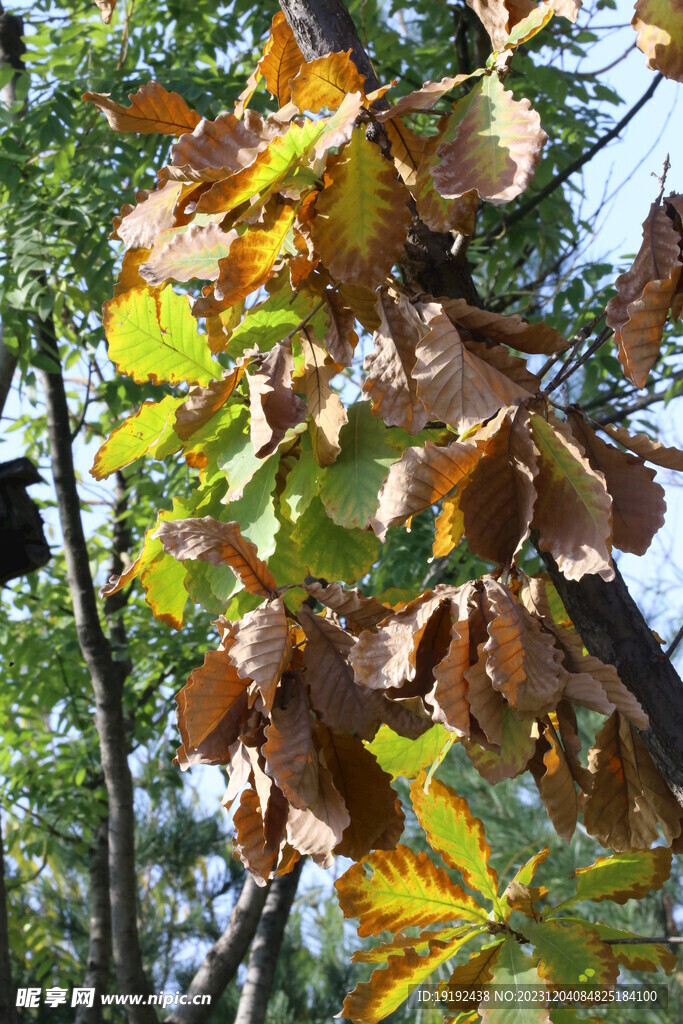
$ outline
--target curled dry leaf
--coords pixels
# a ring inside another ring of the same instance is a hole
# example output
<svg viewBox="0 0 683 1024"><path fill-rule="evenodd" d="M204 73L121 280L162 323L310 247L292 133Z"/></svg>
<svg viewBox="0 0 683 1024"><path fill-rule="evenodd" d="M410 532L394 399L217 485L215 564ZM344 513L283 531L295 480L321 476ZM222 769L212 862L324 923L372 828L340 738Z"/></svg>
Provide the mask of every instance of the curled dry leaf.
<svg viewBox="0 0 683 1024"><path fill-rule="evenodd" d="M539 472L535 485L538 493L532 526L538 529L540 549L551 552L565 578L577 580L587 573L596 573L609 581L614 575L610 557L611 533L611 499L606 488L603 474L593 469L565 424L553 417L549 422L537 414L531 414L530 419L533 438L540 455Z"/></svg>
<svg viewBox="0 0 683 1024"><path fill-rule="evenodd" d="M466 0L469 7L476 13L490 37L493 49L498 51L504 47L513 29L530 16L539 11L539 5L531 0ZM581 0L549 0L540 7L548 12L563 16L574 22L582 5ZM519 38L516 43L525 41Z"/></svg>
<svg viewBox="0 0 683 1024"><path fill-rule="evenodd" d="M367 376L362 390L370 399L375 414L381 417L388 426L400 426L409 433L414 434L419 432L427 422L427 412L417 395L414 373L417 343L426 330L415 309L404 294L381 289L377 298L376 308L380 322L373 336L374 350L365 358L363 366Z"/></svg>
<svg viewBox="0 0 683 1024"><path fill-rule="evenodd" d="M679 0L637 0L632 25L637 34L637 46L648 59L647 67L659 71L666 77L683 83L683 7Z"/></svg>
<svg viewBox="0 0 683 1024"><path fill-rule="evenodd" d="M101 14L101 19L103 23L108 24L110 23L117 0L94 0L94 1L100 10Z"/></svg>
<svg viewBox="0 0 683 1024"><path fill-rule="evenodd" d="M248 123L235 117L233 113L224 113L214 120L202 119L192 132L181 137L171 150L172 164L159 171L159 177L192 182L214 182L226 177L253 162L259 152L266 147L271 136L270 125L265 123L258 117L252 117Z"/></svg>
<svg viewBox="0 0 683 1024"><path fill-rule="evenodd" d="M494 688L503 694L516 711L541 715L555 708L564 687L564 678L561 670L561 652L557 649L552 635L542 630L540 622L519 603L508 588L490 578L485 578L485 594L489 606L488 639L485 645L488 672Z"/></svg>
<svg viewBox="0 0 683 1024"><path fill-rule="evenodd" d="M290 82L297 74L305 61L288 23L282 11L277 11L273 18L270 35L258 64L258 68L265 81L267 90L277 98L281 108L291 100L291 87Z"/></svg>
<svg viewBox="0 0 683 1024"><path fill-rule="evenodd" d="M464 235L471 236L474 230L475 218L479 200L476 190L473 189L454 199L444 198L434 187L432 170L441 161L438 152L440 146L449 139L441 133L445 128L448 118L444 117L438 123L439 134L424 141L416 177L413 186L418 216L434 231L456 231Z"/></svg>
<svg viewBox="0 0 683 1024"><path fill-rule="evenodd" d="M471 715L475 719L487 740L497 750L501 748L503 737L503 711L505 707L505 700L492 685L492 680L487 670L487 660L484 644L480 643L476 648L477 657L464 672L467 685L467 698ZM480 737L482 745L487 742Z"/></svg>
<svg viewBox="0 0 683 1024"><path fill-rule="evenodd" d="M336 279L374 287L384 279L402 252L410 217L407 204L409 195L404 186L397 180L391 164L383 158L377 146L365 138L364 131L360 128L355 130L326 179L326 185L316 201L316 215L311 228L314 245L330 274Z"/></svg>
<svg viewBox="0 0 683 1024"><path fill-rule="evenodd" d="M307 407L295 393L292 386L294 363L290 341L279 342L267 355L253 357L250 364L252 372L247 371L250 396L250 431L252 444L258 458L264 458L273 453L289 429L305 421Z"/></svg>
<svg viewBox="0 0 683 1024"><path fill-rule="evenodd" d="M443 130L447 140L437 149L441 160L432 170L435 188L445 198L457 198L474 189L482 200L498 205L508 202L525 190L533 175L547 137L540 124L540 118L527 99L515 100L512 93L505 90L496 74L481 78L467 96L457 103Z"/></svg>
<svg viewBox="0 0 683 1024"><path fill-rule="evenodd" d="M303 809L313 804L317 798L319 786L319 763L312 736L310 709L305 689L300 679L293 677L282 690L281 700L271 711L269 724L264 729L266 741L261 750L266 762L268 774L272 777L293 807Z"/></svg>
<svg viewBox="0 0 683 1024"><path fill-rule="evenodd" d="M662 204L653 203L643 225L643 241L632 267L616 281L617 294L607 305L607 325L614 329L619 358L626 376L638 387L644 387L649 373L658 356L665 322L681 275L680 235L668 213L666 198Z"/></svg>
<svg viewBox="0 0 683 1024"><path fill-rule="evenodd" d="M502 711L502 724L500 746L498 750L487 749L475 742L463 740L463 746L469 758L481 776L493 785L505 779L516 777L526 769L535 750L537 737L537 728L532 718L519 717L511 706L503 706Z"/></svg>
<svg viewBox="0 0 683 1024"><path fill-rule="evenodd" d="M644 460L669 469L683 471L683 451L675 447L669 447L658 441L652 439L642 433L630 434L625 427L618 427L612 424L600 424L599 429L606 433L614 440L637 455Z"/></svg>
<svg viewBox="0 0 683 1024"><path fill-rule="evenodd" d="M482 557L503 564L509 564L521 550L522 546L529 536L536 495L534 481L538 474L538 453L530 433L528 411L522 406L502 410L487 426L475 434L473 438L483 455L461 488L458 501L465 533L471 550Z"/></svg>
<svg viewBox="0 0 683 1024"><path fill-rule="evenodd" d="M625 718L615 711L595 738L595 744L588 754L589 769L594 779L591 793L583 800L584 823L589 834L596 836L602 844L618 851L649 848L658 836L657 825L661 827L668 845L681 834L681 811L680 806L657 770L643 741Z"/></svg>
<svg viewBox="0 0 683 1024"><path fill-rule="evenodd" d="M180 182L163 182L154 190L142 190L136 193L137 206L126 204L121 211L121 217L115 219L115 230L113 236L123 241L126 250L141 248L152 249L160 233L176 226L176 211L186 187Z"/></svg>
<svg viewBox="0 0 683 1024"><path fill-rule="evenodd" d="M529 766L548 814L558 835L568 843L575 831L578 818L578 797L573 775L570 769L563 748L555 731L549 724L539 742L536 757L530 761Z"/></svg>
<svg viewBox="0 0 683 1024"><path fill-rule="evenodd" d="M352 589L342 587L341 584L335 583L324 585L317 581L304 583L305 588L310 595L335 613L341 618L348 620L351 624L360 628L371 629L384 619L392 614L392 609L371 597L365 597L358 588Z"/></svg>
<svg viewBox="0 0 683 1024"><path fill-rule="evenodd" d="M559 332L542 322L530 324L518 314L507 316L469 305L465 299L442 299L443 309L456 325L469 331L474 339L483 338L507 345L520 351L530 354L553 354L567 347L567 342Z"/></svg>
<svg viewBox="0 0 683 1024"><path fill-rule="evenodd" d="M606 486L612 500L612 521L613 543L620 550L642 555L648 548L655 534L663 526L666 507L663 488L654 482L655 471L645 467L640 459L603 442L579 414L572 412L568 417L572 432L583 448L592 467L604 475ZM638 495L638 502L633 500L634 493Z"/></svg>
<svg viewBox="0 0 683 1024"><path fill-rule="evenodd" d="M291 652L289 641L287 618L282 600L277 597L243 616L235 628L235 641L230 650L230 659L242 678L251 680L260 693L266 710L271 710L280 677L289 660Z"/></svg>
<svg viewBox="0 0 683 1024"><path fill-rule="evenodd" d="M162 523L157 530L157 536L166 552L178 560L195 559L209 562L215 565L229 565L242 584L250 593L263 597L271 597L276 590L277 584L266 564L259 559L255 545L243 537L238 522L220 522L208 516L190 520Z"/></svg>
<svg viewBox="0 0 683 1024"><path fill-rule="evenodd" d="M207 651L203 665L192 672L185 685L176 696L178 726L183 746L184 756L181 762L181 768L185 769L195 764L227 764L231 759L230 748L237 740L248 713L247 688L249 681L239 676L230 659L229 651L234 641L231 637L216 651Z"/></svg>
<svg viewBox="0 0 683 1024"><path fill-rule="evenodd" d="M233 818L235 832L233 848L235 854L249 871L258 885L265 885L277 858L277 850L267 849L263 819L259 799L254 789L248 788L242 792L239 806Z"/></svg>
<svg viewBox="0 0 683 1024"><path fill-rule="evenodd" d="M217 224L200 225L192 224L185 228L171 230L158 236L154 248L147 261L140 268L140 274L149 285L160 286L170 279L183 282L195 279L204 280L216 280L219 275L219 261L228 255L231 244L238 236L236 230L226 231Z"/></svg>
<svg viewBox="0 0 683 1024"><path fill-rule="evenodd" d="M206 387L196 387L191 389L189 395L176 411L174 429L178 436L183 440L188 440L192 434L206 424L225 404L232 394L244 371L241 366L230 372L226 371L225 376L218 380L210 382Z"/></svg>
<svg viewBox="0 0 683 1024"><path fill-rule="evenodd" d="M350 651L348 657L358 684L376 690L402 687L405 683L415 678L418 646L430 620L445 598L441 592L428 591L379 626L376 632L364 632L357 643Z"/></svg>
<svg viewBox="0 0 683 1024"><path fill-rule="evenodd" d="M322 759L318 769L318 789L315 799L308 805L300 809L294 807L290 809L287 824L287 841L302 854L308 855L322 867L331 867L333 862L333 851L341 841L345 831L350 826L351 817L342 796L336 786L332 774Z"/></svg>
<svg viewBox="0 0 683 1024"><path fill-rule="evenodd" d="M471 472L481 456L481 451L472 442L453 442L450 446L440 447L427 440L424 448L407 448L399 461L393 464L379 494L379 504L377 513L371 524L377 536L383 540L389 527L395 524L404 522L413 515L427 508L445 496Z"/></svg>
<svg viewBox="0 0 683 1024"><path fill-rule="evenodd" d="M425 698L426 702L434 708L433 719L460 734L469 735L470 727L468 688L466 673L470 664L470 644L469 625L467 615L467 594L460 598L459 609L454 609L454 618L451 629L451 641L446 655L434 669L434 685Z"/></svg>
<svg viewBox="0 0 683 1024"><path fill-rule="evenodd" d="M347 412L340 398L330 387L329 380L337 374L339 368L327 355L320 342L312 332L303 329L300 336L305 368L304 387L306 393L308 409L311 419L310 423L311 441L316 462L323 467L333 463L340 451L339 434L342 427L347 421Z"/></svg>
<svg viewBox="0 0 683 1024"><path fill-rule="evenodd" d="M415 350L416 360L412 375L417 383L417 395L427 410L434 418L442 420L459 431L463 431L495 414L502 406L512 404L529 397L529 393L492 366L467 350L454 324L438 304L433 304L427 313L429 331L420 340Z"/></svg>
<svg viewBox="0 0 683 1024"><path fill-rule="evenodd" d="M82 97L84 101L94 103L105 115L111 128L120 133L133 132L142 134L157 133L167 135L179 135L193 130L201 120L200 115L195 111L190 109L180 95L174 92L169 92L157 82L153 81L141 87L135 94L130 94L131 107L125 108L110 99L110 95L86 92Z"/></svg>

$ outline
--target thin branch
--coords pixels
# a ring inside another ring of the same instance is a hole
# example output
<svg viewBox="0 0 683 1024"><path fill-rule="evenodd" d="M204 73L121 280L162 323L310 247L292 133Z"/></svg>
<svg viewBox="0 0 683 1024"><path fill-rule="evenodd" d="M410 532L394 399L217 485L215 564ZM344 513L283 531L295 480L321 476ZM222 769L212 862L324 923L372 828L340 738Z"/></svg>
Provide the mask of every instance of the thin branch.
<svg viewBox="0 0 683 1024"><path fill-rule="evenodd" d="M613 939L603 939L602 941L607 944L622 945L659 944L679 944L683 943L683 937L679 936L672 936L668 937L641 937Z"/></svg>
<svg viewBox="0 0 683 1024"><path fill-rule="evenodd" d="M677 648L683 638L683 624L679 629L674 639L669 647L665 652L664 655L667 659L671 659Z"/></svg>
<svg viewBox="0 0 683 1024"><path fill-rule="evenodd" d="M644 94L615 126L570 164L538 192L514 211L506 218L502 218L498 225L487 234L483 241L484 246L490 244L502 231L506 231L533 210L550 195L620 134L638 112L652 97L663 79L663 75L658 73Z"/></svg>
<svg viewBox="0 0 683 1024"><path fill-rule="evenodd" d="M586 72L573 72L574 79L592 79L601 75L614 68L630 55L631 52L638 47L635 41L626 48L622 54L607 65L597 70Z"/></svg>

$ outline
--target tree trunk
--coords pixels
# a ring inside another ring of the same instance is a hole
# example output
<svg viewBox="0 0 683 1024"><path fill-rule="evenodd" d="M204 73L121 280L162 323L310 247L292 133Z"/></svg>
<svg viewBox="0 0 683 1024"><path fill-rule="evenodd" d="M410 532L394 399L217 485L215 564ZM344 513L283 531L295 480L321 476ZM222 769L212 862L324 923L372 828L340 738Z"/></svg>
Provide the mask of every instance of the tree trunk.
<svg viewBox="0 0 683 1024"><path fill-rule="evenodd" d="M234 1024L263 1024L272 987L278 958L287 922L298 884L304 860L300 858L291 872L281 877L276 877L271 883L250 954L246 981L243 987Z"/></svg>
<svg viewBox="0 0 683 1024"><path fill-rule="evenodd" d="M10 1024L19 1024L19 1019L16 1009L16 991L13 980L11 966L8 927L7 901L5 883L4 860L4 851L2 829L2 821L0 816L0 1021Z"/></svg>
<svg viewBox="0 0 683 1024"><path fill-rule="evenodd" d="M75 1024L100 1024L102 1017L101 995L107 991L107 986L111 953L111 921L109 887L108 846L108 821L104 819L96 835L94 844L90 851L89 878L89 944L86 973L83 986L96 989L93 1007L79 1006L76 1011Z"/></svg>
<svg viewBox="0 0 683 1024"><path fill-rule="evenodd" d="M211 995L211 1004L197 1005L188 1004L177 1007L165 1024L203 1024L209 1018L216 1003L229 983L234 978L254 936L269 892L269 888L257 885L251 876L247 874L239 897L234 907L228 924L224 932L209 951L196 973L186 993L191 998L201 995Z"/></svg>
<svg viewBox="0 0 683 1024"><path fill-rule="evenodd" d="M551 557L543 555L558 591L588 650L596 656L616 666L624 683L639 699L650 716L650 728L642 734L656 765L678 799L683 803L683 683L670 662L663 656L648 626L620 577L609 584L594 576L586 576L578 582L569 582L559 573ZM339 0L280 0L280 5L307 60L322 56L325 52L351 49L355 64L364 72L369 63L352 22ZM471 299L467 289L474 288L466 262L452 256L452 236L431 231L415 217L406 248L407 277L416 281L430 294ZM373 72L367 78L368 88L376 88L378 82Z"/></svg>
<svg viewBox="0 0 683 1024"><path fill-rule="evenodd" d="M96 723L109 806L109 865L113 952L118 984L122 994L148 994L150 990L143 967L137 925L137 886L135 862L133 788L127 757L127 739L122 706L123 683L128 669L127 663L114 660L109 642L101 627L83 528L72 454L69 417L61 366L57 365L53 372L41 372L46 404L52 468L64 545L67 573L80 649L90 674L96 701ZM54 322L50 318L36 329L40 347L58 359ZM130 1024L157 1024L154 1007L128 1005L125 1010Z"/></svg>
<svg viewBox="0 0 683 1024"><path fill-rule="evenodd" d="M23 32L23 20L19 17L5 12L0 2L0 69L7 63L18 71L0 90L0 105L9 111L16 101L16 86L17 80L23 69L22 59L26 48L22 38ZM4 343L4 328L0 322L0 416L1 418L11 386L17 363L17 359Z"/></svg>

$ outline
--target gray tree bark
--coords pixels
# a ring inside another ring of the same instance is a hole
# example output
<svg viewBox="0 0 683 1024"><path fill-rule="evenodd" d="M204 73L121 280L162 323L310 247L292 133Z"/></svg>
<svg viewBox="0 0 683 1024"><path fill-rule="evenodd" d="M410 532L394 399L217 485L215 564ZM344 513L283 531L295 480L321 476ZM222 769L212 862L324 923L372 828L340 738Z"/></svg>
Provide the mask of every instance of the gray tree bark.
<svg viewBox="0 0 683 1024"><path fill-rule="evenodd" d="M111 955L111 920L109 886L108 845L108 822L106 817L101 824L90 852L89 875L89 945L85 978L83 982L84 987L95 989L95 996L92 1008L82 1005L76 1009L75 1024L100 1024L102 1017L101 994L106 993Z"/></svg>
<svg viewBox="0 0 683 1024"><path fill-rule="evenodd" d="M683 683L671 664L662 654L648 626L620 576L609 584L594 576L586 576L578 582L569 582L559 573L551 555L541 552L542 556L564 603L588 650L596 656L616 666L624 683L642 703L650 717L650 728L642 734L657 767L679 801L683 804ZM307 61L331 51L351 49L355 63L363 73L369 64L352 21L340 0L280 0L280 4ZM452 236L431 231L415 217L405 253L408 275L430 294L456 298L464 295L470 301L468 287L474 288L466 263L455 261L451 252ZM373 71L366 79L370 88L376 88L378 83Z"/></svg>
<svg viewBox="0 0 683 1024"><path fill-rule="evenodd" d="M16 86L18 77L23 68L22 58L26 48L22 40L23 30L23 22L20 17L6 13L0 2L0 67L5 64L10 64L17 72L0 90L0 105L9 111L16 101ZM11 386L17 363L16 357L4 343L4 327L0 322L0 416L1 418Z"/></svg>
<svg viewBox="0 0 683 1024"><path fill-rule="evenodd" d="M276 877L271 883L250 953L246 980L241 993L238 1009L234 1024L263 1024L272 987L278 958L287 922L298 885L304 860L300 858L291 872L281 877Z"/></svg>
<svg viewBox="0 0 683 1024"><path fill-rule="evenodd" d="M19 1018L16 1008L16 990L14 984L11 966L8 926L7 899L5 883L4 854L4 849L2 829L2 821L0 816L0 1021L10 1024L19 1024Z"/></svg>
<svg viewBox="0 0 683 1024"><path fill-rule="evenodd" d="M179 1005L167 1020L165 1024L203 1024L210 1017L213 1008L227 986L237 973L257 929L270 887L258 886L251 876L247 874L239 897L236 903L225 931L209 951L196 973L186 993L191 998L201 995L211 995L211 1005Z"/></svg>
<svg viewBox="0 0 683 1024"><path fill-rule="evenodd" d="M57 364L52 372L41 372L46 405L52 469L64 546L67 574L80 650L90 674L96 701L96 723L109 806L109 861L112 937L112 946L118 984L122 994L148 994L150 990L143 966L137 924L137 883L135 863L133 788L127 757L127 739L122 706L123 683L129 669L129 663L115 660L100 621L81 517L72 453L69 416L63 377L58 358L54 321L49 317L46 322L37 324L38 342L43 350L52 354ZM130 1024L158 1024L154 1007L127 1005L126 1012Z"/></svg>

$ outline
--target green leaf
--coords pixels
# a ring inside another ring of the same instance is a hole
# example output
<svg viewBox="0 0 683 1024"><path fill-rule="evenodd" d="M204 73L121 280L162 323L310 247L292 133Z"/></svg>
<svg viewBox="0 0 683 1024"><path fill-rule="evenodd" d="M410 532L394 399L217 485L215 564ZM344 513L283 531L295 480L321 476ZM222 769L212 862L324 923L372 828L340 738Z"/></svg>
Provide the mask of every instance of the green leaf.
<svg viewBox="0 0 683 1024"><path fill-rule="evenodd" d="M447 864L461 872L466 883L492 902L497 903L497 877L495 871L489 866L490 848L486 840L483 823L472 815L465 799L460 797L449 787L432 778L428 793L424 788L424 779L421 775L411 786L411 796L414 810L431 846L440 853Z"/></svg>
<svg viewBox="0 0 683 1024"><path fill-rule="evenodd" d="M247 312L242 321L233 331L229 342L228 351L231 358L236 359L257 342L260 353L267 351L294 329L313 309L320 298L303 289L296 294L286 285L281 287L264 301ZM324 319L324 310L320 311Z"/></svg>
<svg viewBox="0 0 683 1024"><path fill-rule="evenodd" d="M615 983L618 975L618 964L610 949L588 922L566 924L558 920L539 923L529 922L524 925L525 936L530 940L539 959L538 971L547 982L563 985L590 984L607 987Z"/></svg>
<svg viewBox="0 0 683 1024"><path fill-rule="evenodd" d="M669 973L677 966L678 959L674 951L663 944L653 943L647 940L640 944L634 943L633 939L638 938L631 932L598 922L591 925L603 941L624 938L624 944L614 942L611 946L611 951L619 963L631 971L656 971L661 969Z"/></svg>
<svg viewBox="0 0 683 1024"><path fill-rule="evenodd" d="M113 298L104 307L103 323L109 346L109 355L119 371L130 375L138 384L144 382L177 384L182 382L205 385L222 374L222 367L212 358L206 335L198 333L197 320L192 316L188 296L177 296L169 284L157 298L146 289L135 288Z"/></svg>
<svg viewBox="0 0 683 1024"><path fill-rule="evenodd" d="M648 891L659 889L669 876L672 862L672 850L666 847L657 847L649 850L631 850L608 857L598 858L594 864L586 868L577 869L576 874L577 883L576 894L571 901L591 900L595 902L606 900L623 905L628 899L641 899Z"/></svg>
<svg viewBox="0 0 683 1024"><path fill-rule="evenodd" d="M257 457L250 438L248 409L242 407L233 417L226 430L220 432L218 444L219 451L216 457L217 466L227 479L229 488L223 500L227 503L239 499L248 483L263 465L263 460Z"/></svg>
<svg viewBox="0 0 683 1024"><path fill-rule="evenodd" d="M266 559L275 552L277 534L280 524L275 514L273 495L278 465L278 459L270 458L265 461L261 460L261 466L244 489L243 495L239 500L230 502L223 518L238 522L243 536L256 545L260 558Z"/></svg>
<svg viewBox="0 0 683 1024"><path fill-rule="evenodd" d="M145 598L157 619L174 629L180 630L183 622L183 612L188 596L184 586L186 571L184 564L163 553L156 557L141 575L141 582L145 592Z"/></svg>
<svg viewBox="0 0 683 1024"><path fill-rule="evenodd" d="M368 571L377 557L379 544L376 537L370 532L358 530L348 530L335 524L327 515L320 499L316 497L298 520L293 533L293 537L301 552L302 564L309 573L316 577L332 581L355 582Z"/></svg>
<svg viewBox="0 0 683 1024"><path fill-rule="evenodd" d="M450 748L455 736L440 724L436 724L416 739L410 739L396 733L387 725L383 723L372 741L365 741L366 747L374 756L384 771L391 775L393 781L401 776L410 779L414 778L424 769L432 765L444 750Z"/></svg>
<svg viewBox="0 0 683 1024"><path fill-rule="evenodd" d="M528 986L542 986L543 982L537 968L529 957L525 955L515 937L506 935L501 945L491 980L492 985L503 986L507 989ZM505 1005L495 1004L492 998L488 1001L480 1003L479 1010L483 1024L550 1024L551 1020L548 1011L526 1002Z"/></svg>
<svg viewBox="0 0 683 1024"><path fill-rule="evenodd" d="M287 476L282 498L283 511L292 523L296 523L313 499L319 492L322 472L314 457L310 436L308 432L301 435L299 443L299 456L294 463Z"/></svg>
<svg viewBox="0 0 683 1024"><path fill-rule="evenodd" d="M403 448L416 441L402 431L388 429L380 418L372 415L371 402L359 402L347 408L348 422L342 427L339 438L341 450L335 462L321 473L320 496L330 518L341 527L365 529L377 510L378 494L391 466L399 457Z"/></svg>
<svg viewBox="0 0 683 1024"><path fill-rule="evenodd" d="M174 446L171 451L176 450L183 445L173 429L176 408L183 402L183 398L168 395L159 402L145 402L136 413L129 417L115 429L96 454L91 473L98 480L106 478L114 472L132 463L147 453L153 447L157 448L173 439ZM163 454L171 454L166 450Z"/></svg>

